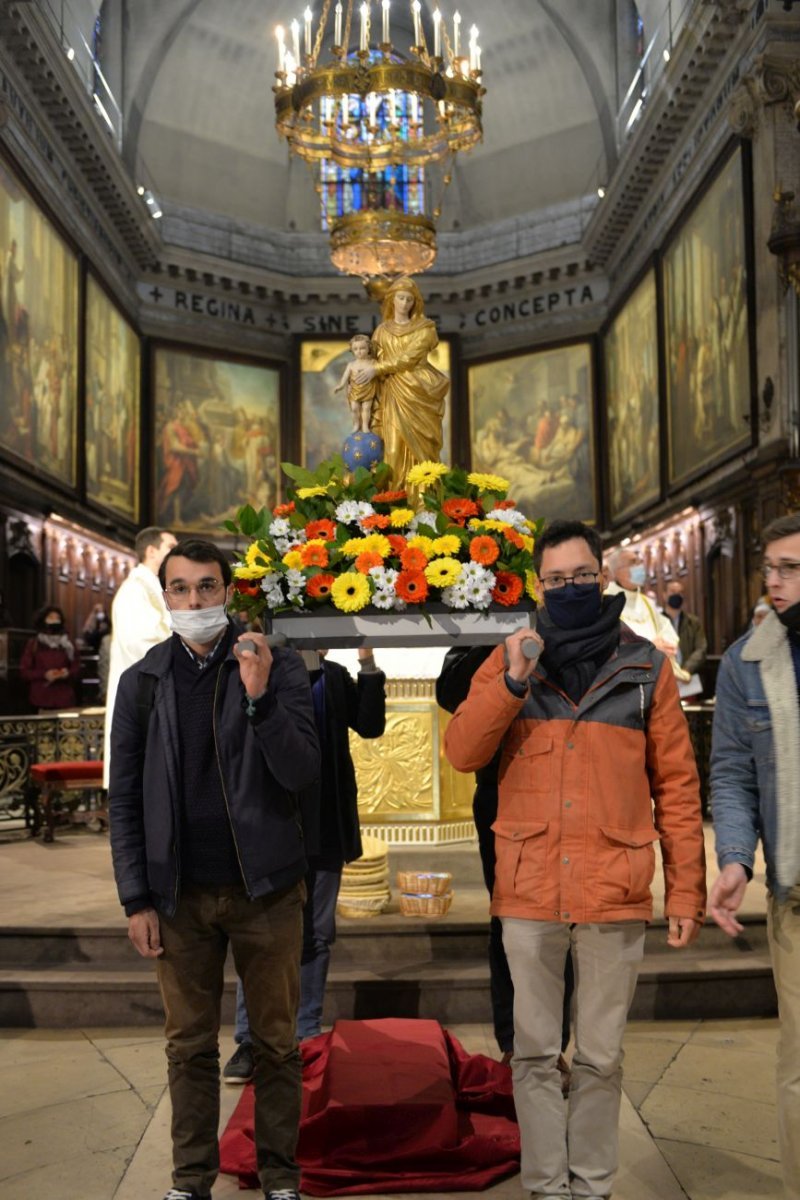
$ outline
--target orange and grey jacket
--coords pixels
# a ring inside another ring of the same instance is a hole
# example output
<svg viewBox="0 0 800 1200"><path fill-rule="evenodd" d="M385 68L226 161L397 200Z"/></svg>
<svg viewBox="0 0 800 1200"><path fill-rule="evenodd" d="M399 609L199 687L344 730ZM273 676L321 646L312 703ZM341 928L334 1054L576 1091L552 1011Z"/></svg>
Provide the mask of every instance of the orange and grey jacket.
<svg viewBox="0 0 800 1200"><path fill-rule="evenodd" d="M498 816L495 823L496 879L491 908L492 915L574 923L602 922L652 918L651 884L655 869L654 843L660 839L665 878L665 916L704 919L706 896L704 846L698 776L688 730L669 661L648 642L635 636L623 625L621 643L577 705L550 680L539 663L526 698L515 697L505 681L504 647L498 647L476 673L468 697L457 710L446 732L446 757L458 771L473 772L488 762L502 743Z"/></svg>

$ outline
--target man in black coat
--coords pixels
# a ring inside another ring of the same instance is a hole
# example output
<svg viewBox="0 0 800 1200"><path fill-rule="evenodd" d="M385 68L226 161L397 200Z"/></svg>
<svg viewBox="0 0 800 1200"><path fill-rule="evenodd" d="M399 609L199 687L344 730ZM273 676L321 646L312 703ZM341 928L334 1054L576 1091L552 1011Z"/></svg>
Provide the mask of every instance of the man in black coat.
<svg viewBox="0 0 800 1200"><path fill-rule="evenodd" d="M342 665L327 661L322 650L318 664L310 670L313 705L322 752L319 827L311 827L309 808L304 808L310 868L306 877L308 896L303 912L303 945L301 967L301 992L296 1035L302 1040L321 1033L323 1003L331 950L336 935L335 914L343 864L362 856L355 772L349 745L349 729L364 738L380 738L385 728L385 674L376 667L371 649L358 649L360 671L356 682ZM246 1083L253 1074L253 1057L246 999L238 984L235 1038L238 1048L222 1072L226 1084Z"/></svg>
<svg viewBox="0 0 800 1200"><path fill-rule="evenodd" d="M306 858L298 794L312 786L320 771L320 751L307 672L294 650L271 650L262 634L236 635L225 609L231 590L231 564L213 543L192 539L176 544L158 571L175 632L121 675L111 730L112 762L109 799L112 858L119 896L129 920L129 936L140 955L155 959L166 1020L168 1075L172 1109L173 1181L168 1200L201 1200L209 1196L218 1171L219 1069L218 1034L224 963L229 941L250 1007L256 1066L255 1133L259 1178L267 1197L296 1198L300 1172L295 1157L301 1102L301 1064L295 1038Z"/></svg>

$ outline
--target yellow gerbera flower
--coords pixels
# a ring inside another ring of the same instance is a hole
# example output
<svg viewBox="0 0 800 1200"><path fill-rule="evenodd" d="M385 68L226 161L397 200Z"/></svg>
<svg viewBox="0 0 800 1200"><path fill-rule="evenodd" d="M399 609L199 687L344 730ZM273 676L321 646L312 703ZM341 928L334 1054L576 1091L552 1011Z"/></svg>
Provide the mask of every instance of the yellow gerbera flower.
<svg viewBox="0 0 800 1200"><path fill-rule="evenodd" d="M383 560L391 554L391 546L387 538L383 534L374 533L363 537L351 538L341 546L341 551L345 556L354 558L365 552L371 552L378 553Z"/></svg>
<svg viewBox="0 0 800 1200"><path fill-rule="evenodd" d="M274 569L271 564L265 563L262 565L255 564L251 566L246 565L242 565L235 567L233 573L235 578L257 580L271 573Z"/></svg>
<svg viewBox="0 0 800 1200"><path fill-rule="evenodd" d="M441 588L452 586L462 573L462 564L456 559L449 557L442 557L428 563L424 570L425 578L430 585Z"/></svg>
<svg viewBox="0 0 800 1200"><path fill-rule="evenodd" d="M434 540L424 535L416 535L408 539L407 546L421 549L428 560L433 556L433 550Z"/></svg>
<svg viewBox="0 0 800 1200"><path fill-rule="evenodd" d="M415 515L415 510L408 508L398 508L390 511L389 516L392 527L399 528L404 528L409 524Z"/></svg>
<svg viewBox="0 0 800 1200"><path fill-rule="evenodd" d="M434 540L431 547L433 555L452 555L458 553L461 545L460 539L456 536L451 534L446 534Z"/></svg>
<svg viewBox="0 0 800 1200"><path fill-rule="evenodd" d="M502 533L509 528L508 523L499 520L491 519L492 520L484 519L482 520L476 519L469 522L470 528L493 531Z"/></svg>
<svg viewBox="0 0 800 1200"><path fill-rule="evenodd" d="M524 545L524 549L529 553L533 554L534 544L534 538L526 535L521 535Z"/></svg>
<svg viewBox="0 0 800 1200"><path fill-rule="evenodd" d="M525 573L525 589L526 593L531 599L538 600L535 588L537 580L536 572L528 569Z"/></svg>
<svg viewBox="0 0 800 1200"><path fill-rule="evenodd" d="M303 566L303 560L300 551L296 550L290 550L283 556L282 561L288 568L293 569L301 570Z"/></svg>
<svg viewBox="0 0 800 1200"><path fill-rule="evenodd" d="M300 488L297 491L297 497L300 499L305 499L314 497L327 495L328 489L327 487L316 485L318 486L312 486Z"/></svg>
<svg viewBox="0 0 800 1200"><path fill-rule="evenodd" d="M506 493L510 485L509 481L497 475L472 472L467 477L469 483L483 491L500 492Z"/></svg>
<svg viewBox="0 0 800 1200"><path fill-rule="evenodd" d="M261 548L258 542L254 542L249 546L245 556L245 564L250 567L270 563L269 555L265 550Z"/></svg>
<svg viewBox="0 0 800 1200"><path fill-rule="evenodd" d="M336 578L331 588L331 597L335 607L344 612L357 612L368 604L371 596L370 585L367 576L357 572L347 572Z"/></svg>
<svg viewBox="0 0 800 1200"><path fill-rule="evenodd" d="M433 483L448 471L447 465L439 462L425 461L414 465L407 473L406 482L409 487L424 487Z"/></svg>

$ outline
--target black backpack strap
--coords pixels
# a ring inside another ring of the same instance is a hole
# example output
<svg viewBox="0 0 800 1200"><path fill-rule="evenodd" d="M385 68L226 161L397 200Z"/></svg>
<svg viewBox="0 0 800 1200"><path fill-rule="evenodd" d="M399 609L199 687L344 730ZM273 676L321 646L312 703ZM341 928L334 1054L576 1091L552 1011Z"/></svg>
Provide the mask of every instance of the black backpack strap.
<svg viewBox="0 0 800 1200"><path fill-rule="evenodd" d="M138 682L136 703L138 719L143 741L146 741L157 680L154 675L141 672L138 677Z"/></svg>

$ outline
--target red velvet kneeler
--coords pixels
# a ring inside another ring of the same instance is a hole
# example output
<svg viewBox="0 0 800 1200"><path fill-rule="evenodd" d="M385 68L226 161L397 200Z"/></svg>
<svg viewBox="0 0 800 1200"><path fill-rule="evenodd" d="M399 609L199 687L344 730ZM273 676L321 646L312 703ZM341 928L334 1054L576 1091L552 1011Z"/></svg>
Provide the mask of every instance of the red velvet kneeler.
<svg viewBox="0 0 800 1200"><path fill-rule="evenodd" d="M331 1196L348 1194L480 1190L517 1171L519 1164L519 1135L515 1117L509 1068L482 1055L468 1055L456 1040L434 1020L386 1019L361 1021L338 1021L332 1031L302 1044L304 1071L303 1111L298 1152L302 1173L301 1190L313 1196ZM241 1188L258 1188L253 1137L253 1090L248 1084L221 1140L221 1170L239 1177Z"/></svg>

